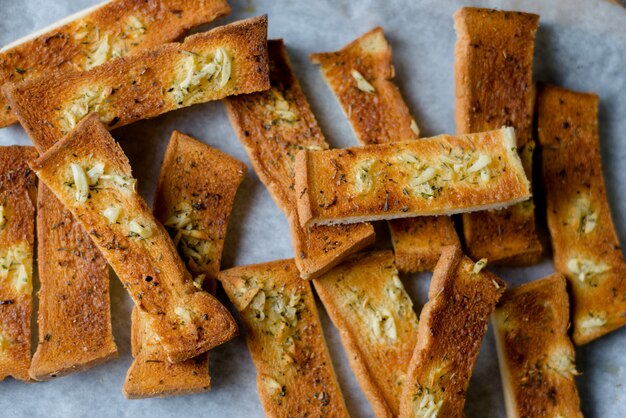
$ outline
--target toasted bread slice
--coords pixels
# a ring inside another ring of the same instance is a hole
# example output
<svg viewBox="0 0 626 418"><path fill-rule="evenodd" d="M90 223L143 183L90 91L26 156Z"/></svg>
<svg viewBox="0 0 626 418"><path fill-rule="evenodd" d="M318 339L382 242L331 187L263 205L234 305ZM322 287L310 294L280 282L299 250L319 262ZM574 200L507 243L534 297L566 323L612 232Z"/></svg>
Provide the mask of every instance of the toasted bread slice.
<svg viewBox="0 0 626 418"><path fill-rule="evenodd" d="M311 54L311 61L320 65L322 73L328 85L332 89L350 122L359 142L364 145L396 142L419 138L419 129L400 93L399 88L392 82L395 72L392 62L392 51L381 27L376 27L355 40L337 52Z"/></svg>
<svg viewBox="0 0 626 418"><path fill-rule="evenodd" d="M195 0L159 0L152 2L137 0L113 0L80 12L37 33L8 45L0 50L0 85L46 76L51 72L79 71L86 70L114 59L122 57L142 49L174 41L191 28L214 20L228 13L230 8L225 0L212 0L199 2ZM3 95L0 94L0 128L18 122Z"/></svg>
<svg viewBox="0 0 626 418"><path fill-rule="evenodd" d="M86 118L65 138L54 146L31 165L39 177L72 213L90 235L129 292L136 305L154 321L152 326L167 354L169 360L174 363L194 357L234 337L237 332L236 323L227 310L209 293L196 289L191 276L185 267L164 227L156 220L142 198L134 189L135 184L127 158L99 120L98 115L94 113Z"/></svg>
<svg viewBox="0 0 626 418"><path fill-rule="evenodd" d="M489 317L493 311L505 288L505 283L494 275L482 269L484 262L475 263L463 255L458 247L446 247L434 271L429 291L429 300L422 310L418 327L417 344L409 366L401 400L400 417L462 417L466 391L472 372L488 323Z"/></svg>
<svg viewBox="0 0 626 418"><path fill-rule="evenodd" d="M113 338L111 321L108 265L89 236L72 215L45 185L41 184L38 191L37 211L38 265L40 282L38 318L39 332L39 342L29 370L30 376L36 380L46 380L90 368L117 356L117 348Z"/></svg>
<svg viewBox="0 0 626 418"><path fill-rule="evenodd" d="M265 92L227 98L226 103L231 123L247 152L255 170L277 204L289 219L292 241L296 254L295 261L302 277L308 279L318 276L331 268L349 255L372 243L375 238L373 227L368 224L360 224L341 226L322 226L311 228L303 228L298 221L294 185L294 159L297 151L304 148L327 149L328 145L293 72L282 40L271 40L268 44L271 89Z"/></svg>
<svg viewBox="0 0 626 418"><path fill-rule="evenodd" d="M396 85L392 82L395 72L392 62L392 51L381 27L377 27L363 35L339 51L330 53L314 54L310 57L313 62L320 64L325 80L339 101L361 145L393 142L419 138L419 129ZM417 272L434 268L443 247L449 245L461 245L450 217L428 217L389 221L389 225L398 269L403 272Z"/></svg>
<svg viewBox="0 0 626 418"><path fill-rule="evenodd" d="M506 126L515 127L517 144L527 176L531 179L532 159L534 147L532 129L534 106L534 93L532 73L535 34L538 26L539 16L534 14L465 7L456 12L454 17L457 40L455 51L455 81L456 91L455 114L457 133L481 132ZM468 254L475 259L487 258L489 262L506 265L523 265L536 263L541 259L542 247L536 232L533 201L529 200L504 210L475 213L463 215L463 228Z"/></svg>
<svg viewBox="0 0 626 418"><path fill-rule="evenodd" d="M495 332L507 414L508 418L553 416L574 417L582 417L580 410L580 402L573 376L578 375L574 364L575 352L567 332L569 324L569 305L565 278L559 272L545 278L528 283L505 293L498 307L492 316Z"/></svg>
<svg viewBox="0 0 626 418"><path fill-rule="evenodd" d="M347 417L348 413L331 361L324 338L310 283L302 280L293 260L282 260L258 265L238 267L219 272L218 277L230 299L238 310L246 329L248 347L257 370L257 388L266 416L277 417L297 417L310 416Z"/></svg>
<svg viewBox="0 0 626 418"><path fill-rule="evenodd" d="M14 112L38 149L45 151L66 134L87 114L94 111L98 113L102 122L110 129L159 115L166 112L194 104L223 98L230 95L255 92L269 88L266 45L267 19L263 16L237 22L186 38L183 43L170 43L143 50L122 60L115 60L84 72L64 73L4 86L3 90Z"/></svg>
<svg viewBox="0 0 626 418"><path fill-rule="evenodd" d="M515 135L512 127L494 131L458 136L442 135L417 141L409 141L352 148L318 151L304 150L297 153L295 182L299 218L302 225L334 224L433 215L445 215L483 209L498 208L529 199L530 187L515 147Z"/></svg>
<svg viewBox="0 0 626 418"><path fill-rule="evenodd" d="M243 180L247 169L245 164L180 132L174 131L165 154L154 203L154 216L166 227L187 267L194 278L194 285L214 293L216 276L218 272L229 218L237 189ZM208 371L208 353L177 364L170 364L165 353L150 326L150 318L134 307L131 328L134 360L129 369L124 387L125 396L132 399L195 393L210 389L210 377Z"/></svg>
<svg viewBox="0 0 626 418"><path fill-rule="evenodd" d="M603 175L598 133L598 96L592 93L579 93L557 87L544 85L540 88L538 96L538 129L542 160L542 169L547 205L547 218L554 254L555 269L566 276L571 286L572 304L573 339L576 344L584 344L626 324L626 269L619 240L616 233L607 199Z"/></svg>
<svg viewBox="0 0 626 418"><path fill-rule="evenodd" d="M28 370L31 360L32 273L35 217L36 177L27 164L38 156L33 147L15 146L2 146L0 150L0 381L8 376L25 381L30 380Z"/></svg>
<svg viewBox="0 0 626 418"><path fill-rule="evenodd" d="M351 366L377 417L395 417L399 415L400 398L407 368L417 340L417 332L418 320L413 308L411 300L405 291L394 264L394 254L390 251L356 254L326 274L314 280L314 286L332 321L338 329Z"/></svg>

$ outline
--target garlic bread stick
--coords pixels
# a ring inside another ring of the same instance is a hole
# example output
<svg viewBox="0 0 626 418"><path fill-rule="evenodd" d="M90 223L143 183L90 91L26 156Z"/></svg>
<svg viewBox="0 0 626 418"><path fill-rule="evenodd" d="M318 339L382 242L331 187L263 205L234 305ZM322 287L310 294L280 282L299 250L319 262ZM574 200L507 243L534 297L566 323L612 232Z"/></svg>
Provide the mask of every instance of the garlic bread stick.
<svg viewBox="0 0 626 418"><path fill-rule="evenodd" d="M25 38L16 41L0 49L0 85L46 76L52 72L68 72L87 70L114 59L123 57L139 50L175 40L193 27L210 22L228 13L230 8L225 0L158 0L154 1L132 0L114 0L105 2L77 13L64 19ZM0 128L18 121L4 97L0 93Z"/></svg>
<svg viewBox="0 0 626 418"><path fill-rule="evenodd" d="M375 237L373 227L368 224L360 224L340 226L319 226L311 228L301 227L298 220L294 187L294 156L300 148L327 149L328 146L291 67L283 40L271 40L268 44L271 89L264 92L227 98L225 102L231 124L245 148L256 172L276 203L286 215L289 221L293 246L296 254L295 261L302 277L308 279L318 276L331 268L349 255L372 243Z"/></svg>
<svg viewBox="0 0 626 418"><path fill-rule="evenodd" d="M170 362L175 363L194 357L234 337L237 332L237 326L230 314L212 295L196 288L164 227L155 219L145 202L135 190L135 182L126 156L99 120L98 115L93 113L86 118L66 137L31 164L41 181L46 184L84 227L127 289L136 305L152 319L152 328L164 349Z"/></svg>
<svg viewBox="0 0 626 418"><path fill-rule="evenodd" d="M9 376L21 380L30 380L28 372L31 360L32 275L34 246L35 206L36 192L36 177L27 164L38 156L33 147L13 146L1 146L0 151L0 381Z"/></svg>
<svg viewBox="0 0 626 418"><path fill-rule="evenodd" d="M293 260L282 260L263 264L231 268L219 273L218 277L230 299L238 310L245 326L248 346L257 371L257 389L267 417L347 417L348 413L331 361L323 334L310 283L300 279L298 271Z"/></svg>
<svg viewBox="0 0 626 418"><path fill-rule="evenodd" d="M312 54L310 59L319 65L327 83L339 101L361 145L394 142L418 138L420 133L417 125L393 80L395 72L392 62L392 51L381 27L377 27L363 35L337 52ZM414 272L433 269L437 261L442 247L449 245L461 245L450 217L427 217L388 221L398 269L403 272Z"/></svg>
<svg viewBox="0 0 626 418"><path fill-rule="evenodd" d="M90 237L72 215L44 184L40 184L38 189L37 212L37 259L40 283L38 316L39 342L28 373L35 380L47 380L90 368L117 356L117 349L112 332L109 287L109 267Z"/></svg>
<svg viewBox="0 0 626 418"><path fill-rule="evenodd" d="M456 12L454 17L457 41L455 49L455 116L457 133L463 134L497 129L503 126L510 126L516 129L517 148L528 177L532 177L532 160L534 145L532 129L535 96L532 72L535 35L540 17L534 14L465 7ZM536 232L533 200L531 199L500 211L487 211L463 215L463 229L468 255L474 259L488 258L489 262L507 265L524 265L536 263L541 258L542 248Z"/></svg>
<svg viewBox="0 0 626 418"><path fill-rule="evenodd" d="M482 261L475 263L463 255L457 247L448 247L443 250L442 255L434 271L429 291L429 300L422 310L418 327L417 344L408 369L400 405L400 417L462 417L466 391L482 341L488 325L489 318L504 290L505 284L501 279L482 269L486 263Z"/></svg>
<svg viewBox="0 0 626 418"><path fill-rule="evenodd" d="M505 293L492 317L495 333L506 408L508 418L557 416L582 418L579 398L574 379L577 373L574 362L575 354L573 346L567 332L569 325L569 304L565 277L558 272L545 278L533 281Z"/></svg>
<svg viewBox="0 0 626 418"><path fill-rule="evenodd" d="M553 86L542 85L538 94L538 129L542 160L542 171L547 207L547 219L551 237L555 269L566 276L570 285L572 304L573 341L578 345L586 343L626 324L626 268L619 240L612 221L603 175L598 132L598 96L592 93L580 93Z"/></svg>
<svg viewBox="0 0 626 418"><path fill-rule="evenodd" d="M356 376L377 417L398 417L400 406L400 399L407 369L417 340L418 319L413 309L413 305L398 276L398 272L394 264L394 254L390 251L375 252L356 254L324 275L314 280L314 286L332 321L338 329L352 369Z"/></svg>
<svg viewBox="0 0 626 418"><path fill-rule="evenodd" d="M245 164L178 131L174 131L168 145L162 166L154 204L154 215L166 228L186 266L194 278L194 285L214 293L216 276L218 272L230 213L237 189L245 177L246 169ZM135 306L132 317L132 340L134 361L128 371L123 391L127 398L140 398L198 393L210 389L208 353L174 365L167 361L167 356L151 328L149 318Z"/></svg>
<svg viewBox="0 0 626 418"><path fill-rule="evenodd" d="M237 22L186 38L184 42L164 44L138 52L122 60L115 60L86 71L56 74L46 77L3 86L3 90L14 112L38 149L44 152L75 127L79 121L92 112L97 112L108 130L140 120L154 117L166 112L198 103L221 99L229 95L249 93L268 89L266 33L268 20L263 16Z"/></svg>
<svg viewBox="0 0 626 418"><path fill-rule="evenodd" d="M349 223L430 215L446 215L478 210L502 208L530 198L530 187L515 147L515 135L512 127L494 131L457 136L443 135L425 139L334 150L302 150L296 156L295 181L299 218L302 225Z"/></svg>

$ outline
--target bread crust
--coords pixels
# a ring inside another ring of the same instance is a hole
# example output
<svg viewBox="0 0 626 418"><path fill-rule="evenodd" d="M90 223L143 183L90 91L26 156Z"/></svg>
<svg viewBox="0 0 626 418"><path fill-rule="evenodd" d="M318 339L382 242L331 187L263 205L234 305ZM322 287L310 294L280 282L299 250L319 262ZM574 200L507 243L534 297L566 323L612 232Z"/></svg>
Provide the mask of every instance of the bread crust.
<svg viewBox="0 0 626 418"><path fill-rule="evenodd" d="M626 324L626 269L619 241L611 216L603 175L598 132L598 95L591 93L581 93L543 84L539 89L538 100L538 129L542 161L542 173L545 190L548 227L550 231L555 269L566 276L570 285L572 304L573 340L577 345L584 344Z"/></svg>
<svg viewBox="0 0 626 418"><path fill-rule="evenodd" d="M534 147L532 129L534 109L534 91L532 77L534 39L539 20L539 15L525 13L465 7L456 12L454 17L457 40L455 48L455 116L457 133L479 132L511 125L516 130L517 144L528 178L532 178L532 158ZM463 215L463 228L468 254L474 259L487 258L491 264L512 265L526 265L538 262L542 254L542 247L536 232L533 199L499 211L480 212Z"/></svg>
<svg viewBox="0 0 626 418"><path fill-rule="evenodd" d="M34 238L36 178L27 163L38 156L33 147L17 146L2 146L0 150L0 237L0 382L8 376L25 381L31 380L28 374L31 357L32 272Z"/></svg>
<svg viewBox="0 0 626 418"><path fill-rule="evenodd" d="M75 221L72 215L45 185L41 184L38 191L37 209L38 267L40 281L38 318L39 342L28 372L33 379L41 381L88 369L118 356L112 332L110 305L108 264L81 225Z"/></svg>
<svg viewBox="0 0 626 418"><path fill-rule="evenodd" d="M51 72L70 72L92 68L100 61L104 62L134 53L139 50L175 40L193 27L210 22L228 13L231 9L225 0L212 0L201 2L194 0L160 0L148 2L141 0L115 0L90 10L70 21L14 46L0 50L0 86L9 83L33 79L47 75ZM4 97L0 93L0 128L18 122Z"/></svg>
<svg viewBox="0 0 626 418"><path fill-rule="evenodd" d="M302 280L293 260L282 260L268 263L234 268L219 272L218 277L230 299L236 307L245 326L248 346L257 371L257 388L266 416L277 417L314 416L347 417L348 413L331 361L324 338L310 283Z"/></svg>
<svg viewBox="0 0 626 418"><path fill-rule="evenodd" d="M351 367L357 378L377 417L395 417L399 415L400 398L407 368L417 340L418 319L413 309L412 302L403 287L394 264L394 254L390 251L373 252L356 254L324 275L314 280L314 286L331 319L338 330Z"/></svg>
<svg viewBox="0 0 626 418"><path fill-rule="evenodd" d="M429 300L422 310L418 327L417 344L409 366L401 400L400 417L427 416L462 417L466 391L472 372L488 323L489 318L504 290L505 284L502 280L485 270L480 270L475 273L475 263L461 253L459 247L445 247L434 271L429 291Z"/></svg>
<svg viewBox="0 0 626 418"><path fill-rule="evenodd" d="M507 414L510 418L549 416L582 417L579 398L574 379L578 373L574 365L575 351L567 332L569 325L569 305L565 277L558 272L547 277L530 282L505 293L492 317L496 339Z"/></svg>
<svg viewBox="0 0 626 418"><path fill-rule="evenodd" d="M312 62L319 64L325 80L337 98L350 122L360 145L395 142L402 140L417 139L419 135L419 129L397 87L392 81L395 73L392 61L392 51L381 27L377 27L366 33L337 52L315 54L311 55ZM437 262L442 247L449 245L461 245L450 217L428 217L388 221L398 269L402 272L413 272L432 270ZM373 92L363 91L351 70L357 70L374 88Z"/></svg>
<svg viewBox="0 0 626 418"><path fill-rule="evenodd" d="M154 217L141 196L134 191L134 181L127 158L94 113L85 118L68 136L54 146L31 165L39 177L82 224L129 292L136 305L153 319L153 328L172 363L189 359L233 338L237 333L237 326L229 312L213 296L194 287L191 276L186 269L165 229ZM83 177L97 170L104 174L96 175L94 181ZM117 211L115 216L110 211Z"/></svg>
<svg viewBox="0 0 626 418"><path fill-rule="evenodd" d="M194 278L203 275L203 279L195 280L196 286L215 294L215 279L218 272L229 218L237 189L245 177L247 169L245 164L218 150L210 147L187 135L174 130L167 148L162 166L154 202L154 216L164 225L177 246L177 250ZM150 327L150 318L134 307L131 326L134 359L128 371L124 387L124 395L131 399L199 393L210 389L210 379L208 365L208 353L174 365L167 361L167 356ZM186 234L203 233L206 237L188 239ZM205 254L200 254L204 248L203 242L209 243Z"/></svg>
<svg viewBox="0 0 626 418"><path fill-rule="evenodd" d="M296 188L299 219L303 226L358 222L432 215L444 215L491 208L498 208L529 199L530 188L515 148L515 136L512 127L494 131L457 136L442 135L425 139L342 149L318 151L302 150L296 155Z"/></svg>
<svg viewBox="0 0 626 418"><path fill-rule="evenodd" d="M112 61L84 72L69 72L3 86L3 90L14 112L38 149L44 152L66 134L89 112L96 111L107 128L111 129L197 103L221 99L229 95L255 92L269 88L267 69L267 16L262 16L237 22L208 31L187 37L184 42L164 44L138 52L126 58ZM210 79L200 75L208 70L209 64L216 64Z"/></svg>
<svg viewBox="0 0 626 418"><path fill-rule="evenodd" d="M375 236L373 227L368 224L360 224L340 226L321 226L310 228L302 228L298 220L294 187L294 160L296 152L303 148L328 149L328 146L291 67L284 44L282 40L270 40L268 44L271 89L265 92L226 98L225 102L231 123L246 151L258 176L268 189L273 199L289 220L292 241L296 255L295 261L302 278L309 279L319 276L340 262L347 256L373 243Z"/></svg>

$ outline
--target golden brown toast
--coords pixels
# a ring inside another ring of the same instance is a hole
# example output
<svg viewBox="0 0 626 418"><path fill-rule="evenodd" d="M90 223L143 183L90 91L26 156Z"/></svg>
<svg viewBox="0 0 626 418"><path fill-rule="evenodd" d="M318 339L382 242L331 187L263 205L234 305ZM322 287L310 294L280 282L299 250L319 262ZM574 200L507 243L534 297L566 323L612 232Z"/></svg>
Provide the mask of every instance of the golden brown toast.
<svg viewBox="0 0 626 418"><path fill-rule="evenodd" d="M515 147L515 135L512 127L494 131L457 136L443 135L425 139L342 149L314 151L302 150L296 156L295 182L299 218L302 225L347 223L431 215L446 215L470 211L504 207L528 199L530 195L530 187Z"/></svg>
<svg viewBox="0 0 626 418"><path fill-rule="evenodd" d="M154 216L166 227L187 267L194 278L194 285L214 293L216 276L218 272L229 218L237 189L243 180L247 170L245 164L180 132L174 131L166 150L155 197ZM165 353L150 326L150 318L134 307L131 328L134 360L129 369L124 387L125 396L132 399L159 396L179 395L207 391L210 387L210 377L208 371L208 353L177 364L170 364Z"/></svg>
<svg viewBox="0 0 626 418"><path fill-rule="evenodd" d="M331 361L324 338L310 283L300 279L298 271L293 260L282 260L268 263L234 268L219 272L218 277L230 299L238 310L246 329L248 347L257 370L257 388L266 416L277 417L347 417L348 413Z"/></svg>
<svg viewBox="0 0 626 418"><path fill-rule="evenodd" d="M35 380L47 380L90 368L117 356L117 349L112 332L109 287L109 270L108 265L89 236L71 214L44 184L39 184L37 205L37 258L40 284L38 317L39 333L39 342L28 373Z"/></svg>
<svg viewBox="0 0 626 418"><path fill-rule="evenodd" d="M15 146L1 146L0 151L0 381L8 376L25 381L30 380L28 372L31 359L32 270L34 239L36 184L36 177L27 164L38 156L33 147Z"/></svg>
<svg viewBox="0 0 626 418"><path fill-rule="evenodd" d="M553 248L555 269L565 275L569 281L572 298L572 321L574 326L573 339L576 344L584 344L626 324L626 269L619 241L612 220L603 177L598 131L598 96L592 93L580 93L553 86L543 85L538 91L538 127L547 210L547 219Z"/></svg>
<svg viewBox="0 0 626 418"><path fill-rule="evenodd" d="M339 101L361 145L393 142L419 138L419 129L397 87L392 81L395 71L392 62L392 51L381 27L377 27L358 38L337 52L314 54L310 57L313 62L320 64L322 73L327 83ZM414 272L433 269L438 259L442 247L449 245L461 245L450 217L430 217L428 218L410 218L402 220L391 220L389 224L398 269L403 272ZM361 77L373 88L368 89Z"/></svg>
<svg viewBox="0 0 626 418"><path fill-rule="evenodd" d="M351 124L359 142L365 145L404 141L419 138L419 129L400 93L399 89L392 81L395 75L395 70L392 64L392 51L381 27L375 27L337 52L315 53L310 56L312 62L319 65L325 80L337 98Z"/></svg>
<svg viewBox="0 0 626 418"><path fill-rule="evenodd" d="M368 224L360 224L340 226L321 226L310 228L301 227L297 217L296 198L294 190L294 161L296 152L302 148L327 149L327 144L298 81L293 72L282 40L271 40L268 44L271 89L265 92L226 98L226 102L229 118L234 129L245 148L255 170L277 204L288 217L294 249L296 254L295 261L302 277L308 279L318 276L340 262L347 256L362 249L373 242L375 238L373 227Z"/></svg>
<svg viewBox="0 0 626 418"><path fill-rule="evenodd" d="M129 292L136 305L153 320L153 328L166 352L170 362L175 363L194 357L234 337L237 333L236 323L224 306L208 293L196 288L164 227L155 219L144 200L134 189L135 182L126 156L99 120L98 115L94 113L86 118L66 137L55 145L31 165L39 177L82 224Z"/></svg>
<svg viewBox="0 0 626 418"><path fill-rule="evenodd" d="M574 364L575 352L567 332L569 325L569 303L564 276L558 272L545 278L528 283L505 293L498 307L492 316L495 332L507 414L508 418L529 417L582 417L579 398L573 376L578 374Z"/></svg>
<svg viewBox="0 0 626 418"><path fill-rule="evenodd" d="M422 310L418 327L417 344L408 369L401 400L400 417L463 417L465 395L476 359L488 324L489 318L504 291L505 283L494 275L483 269L484 261L475 263L463 255L458 247L450 247L443 249L441 257L434 271L429 290L429 300Z"/></svg>
<svg viewBox="0 0 626 418"><path fill-rule="evenodd" d="M164 44L138 52L122 60L115 60L84 72L69 72L3 86L3 90L14 112L38 149L43 151L48 149L90 112L97 112L102 122L110 129L159 115L166 112L198 103L221 99L229 95L256 92L269 88L267 69L267 18L263 16L237 22L186 38L184 42Z"/></svg>
<svg viewBox="0 0 626 418"><path fill-rule="evenodd" d="M173 41L193 27L210 22L228 13L231 9L225 0L160 0L148 2L141 0L115 0L83 11L35 34L6 46L0 50L0 86L7 83L29 80L48 75L52 72L69 72L86 70L114 59L122 57L142 49ZM4 97L0 93L0 128L18 122Z"/></svg>
<svg viewBox="0 0 626 418"><path fill-rule="evenodd" d="M455 115L457 133L481 132L506 126L515 127L517 144L527 176L531 178L532 158L534 146L532 128L534 105L534 93L532 73L535 34L538 26L539 16L533 14L466 7L457 11L454 17L457 40L455 51L455 86L456 90ZM533 201L529 200L501 211L482 212L463 215L463 228L468 254L474 259L488 258L489 262L505 265L524 265L536 263L541 259L542 247L536 232Z"/></svg>
<svg viewBox="0 0 626 418"><path fill-rule="evenodd" d="M356 254L324 275L314 280L314 286L331 319L339 331L343 345L352 369L356 376L377 417L395 417L399 415L400 398L407 368L417 340L417 332L418 320L411 300L405 291L394 264L394 254L390 251L375 252Z"/></svg>

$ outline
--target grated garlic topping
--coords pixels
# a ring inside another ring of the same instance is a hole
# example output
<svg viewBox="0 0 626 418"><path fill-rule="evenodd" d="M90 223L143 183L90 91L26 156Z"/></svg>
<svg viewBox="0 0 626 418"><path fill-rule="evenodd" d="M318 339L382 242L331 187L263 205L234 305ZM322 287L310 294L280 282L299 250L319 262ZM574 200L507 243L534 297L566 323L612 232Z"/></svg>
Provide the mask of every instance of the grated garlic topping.
<svg viewBox="0 0 626 418"><path fill-rule="evenodd" d="M213 89L220 89L226 86L231 76L231 60L226 51L223 47L219 47L213 54L213 58L209 60L208 56L204 56L188 51L182 51L186 56L182 61L175 81L171 93L174 100L180 107L182 105L195 103L194 99L195 95L203 92L203 86L208 86L208 83L214 83Z"/></svg>
<svg viewBox="0 0 626 418"><path fill-rule="evenodd" d="M69 167L71 171L74 185L76 189L75 196L75 200L80 203L85 203L89 195L89 181L87 176L81 166L75 163L70 163Z"/></svg>
<svg viewBox="0 0 626 418"><path fill-rule="evenodd" d="M585 332L592 330L592 329L602 327L607 323L606 319L599 315L591 313L589 313L587 317L580 321L580 328Z"/></svg>
<svg viewBox="0 0 626 418"><path fill-rule="evenodd" d="M482 269L486 267L488 260L485 258L483 258L479 260L474 264L472 271L473 274L479 274Z"/></svg>
<svg viewBox="0 0 626 418"><path fill-rule="evenodd" d="M576 369L574 362L574 358L570 355L563 353L557 353L552 355L549 359L547 363L547 367L555 371L564 377L569 378L573 376L579 375L579 373Z"/></svg>
<svg viewBox="0 0 626 418"><path fill-rule="evenodd" d="M128 227L129 225L129 231L131 236L135 236L144 239L150 238L154 232L150 226L145 226L138 222L138 221L134 219L129 222Z"/></svg>
<svg viewBox="0 0 626 418"><path fill-rule="evenodd" d="M179 318L181 325L191 324L191 313L188 309L179 306L174 309L175 313Z"/></svg>
<svg viewBox="0 0 626 418"><path fill-rule="evenodd" d="M358 89L367 93L371 94L375 92L375 90L373 86L369 83L361 73L356 70L352 69L351 72L352 77L356 80L357 86Z"/></svg>
<svg viewBox="0 0 626 418"><path fill-rule="evenodd" d="M92 87L86 88L72 99L67 106L63 107L60 111L59 124L63 133L66 134L72 130L82 119L90 113L95 111L99 114L101 122L108 124L113 120L115 116L107 102L108 97L113 93L112 87Z"/></svg>
<svg viewBox="0 0 626 418"><path fill-rule="evenodd" d="M108 206L102 213L102 214L109 222L109 224L113 224L117 222L121 213L121 209L120 207L112 206Z"/></svg>
<svg viewBox="0 0 626 418"><path fill-rule="evenodd" d="M574 202L573 209L574 225L578 225L577 228L578 232L582 235L591 233L595 229L598 222L598 213L592 209L590 199L586 196L581 196Z"/></svg>
<svg viewBox="0 0 626 418"><path fill-rule="evenodd" d="M371 173L372 168L375 162L373 159L367 159L362 161L356 168L355 173L355 187L356 191L360 194L364 194L368 193L371 189L373 185L373 177Z"/></svg>
<svg viewBox="0 0 626 418"><path fill-rule="evenodd" d="M576 258L572 258L567 261L567 268L577 279L584 283L589 282L591 278L599 276L611 270L611 267L603 263L596 262L590 259Z"/></svg>
<svg viewBox="0 0 626 418"><path fill-rule="evenodd" d="M420 402L417 406L415 413L415 417L426 418L434 418L438 417L439 411L443 403L442 399L437 400L432 392L426 389L426 393L422 394Z"/></svg>
<svg viewBox="0 0 626 418"><path fill-rule="evenodd" d="M175 207L173 214L165 221L164 225L168 230L180 254L185 261L195 263L199 269L207 269L212 260L214 245L207 231L198 229L200 226L192 214L193 210L192 206L187 202L183 202Z"/></svg>
<svg viewBox="0 0 626 418"><path fill-rule="evenodd" d="M9 248L4 256L0 258L0 279L4 281L13 282L13 287L18 294L26 293L30 293L32 289L31 279L32 271L32 253L29 251L27 242L22 242Z"/></svg>

